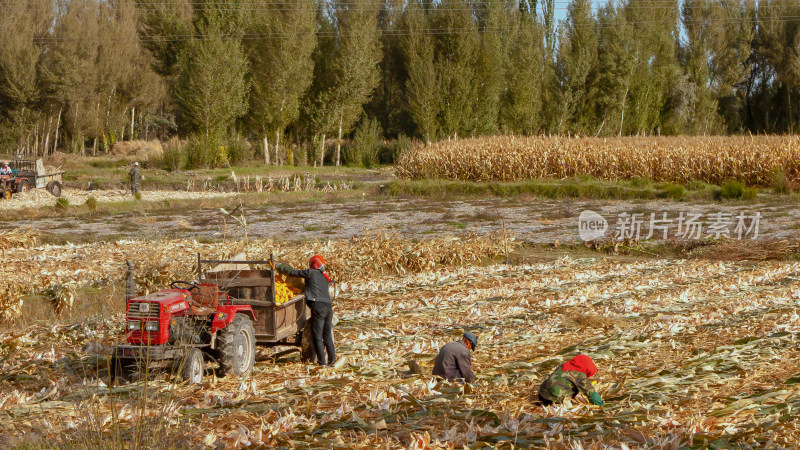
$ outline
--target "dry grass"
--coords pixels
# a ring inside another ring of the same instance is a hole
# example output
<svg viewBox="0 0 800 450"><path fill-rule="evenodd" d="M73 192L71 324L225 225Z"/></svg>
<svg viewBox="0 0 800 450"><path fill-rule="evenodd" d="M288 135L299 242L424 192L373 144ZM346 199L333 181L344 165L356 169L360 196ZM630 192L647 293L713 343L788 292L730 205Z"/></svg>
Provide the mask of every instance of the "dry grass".
<svg viewBox="0 0 800 450"><path fill-rule="evenodd" d="M185 240L142 241L122 240L118 242L32 246L29 232L9 234L9 246L4 256L4 264L0 266L0 278L3 282L0 292L0 322L12 322L20 316L26 297L34 296L50 301L61 317L73 309L76 293L91 287L114 286L126 276L125 260L130 260L134 264L137 286L144 291L157 290L177 279L195 279L197 253L212 258L226 258L244 251L250 259L268 259L270 254L297 267L306 267L311 256L318 253L325 255L329 269L338 282L363 280L376 275L413 273L443 267L474 263L503 253L503 239L493 235L454 237L437 237L415 242L404 240L392 233L378 232L346 240L281 243L268 239L257 239L245 241L207 243ZM514 249L514 243L509 237L508 250Z"/></svg>
<svg viewBox="0 0 800 450"><path fill-rule="evenodd" d="M792 136L668 137L582 138L499 136L440 142L429 146L419 145L403 153L398 160L398 175L412 179L435 178L468 181L513 181L544 178L565 178L586 175L603 180L622 180L642 177L657 182L689 183L695 180L718 185L734 179L752 186L771 186L775 181L776 171L781 172L788 183L795 185L800 181L800 137Z"/></svg>
<svg viewBox="0 0 800 450"><path fill-rule="evenodd" d="M44 292L24 296L19 315L14 321L14 329L23 329L35 324L50 324L105 317L125 311L125 303L123 298L124 286L122 282L99 286L87 285L71 293L72 303L68 306L58 302L66 299L62 297L51 296L49 292Z"/></svg>
<svg viewBox="0 0 800 450"><path fill-rule="evenodd" d="M610 328L625 329L630 323L620 318L590 312L588 313L575 313L566 317L564 322L568 325L576 327L580 329L585 328Z"/></svg>
<svg viewBox="0 0 800 450"><path fill-rule="evenodd" d="M794 256L800 253L800 243L794 241L784 240L764 240L742 241L726 240L707 245L701 246L694 249L690 252L690 256L701 257L707 259L727 261L756 261L779 260Z"/></svg>
<svg viewBox="0 0 800 450"><path fill-rule="evenodd" d="M25 286L20 283L15 283L11 277L2 277L0 280L0 322L17 317L21 313L22 299L26 292ZM4 260L14 254L18 254L21 250L30 248L36 244L39 234L29 229L27 230L16 230L0 232L0 255L2 255ZM10 267L6 270L12 272L17 269ZM8 266L10 264L6 263L4 265Z"/></svg>

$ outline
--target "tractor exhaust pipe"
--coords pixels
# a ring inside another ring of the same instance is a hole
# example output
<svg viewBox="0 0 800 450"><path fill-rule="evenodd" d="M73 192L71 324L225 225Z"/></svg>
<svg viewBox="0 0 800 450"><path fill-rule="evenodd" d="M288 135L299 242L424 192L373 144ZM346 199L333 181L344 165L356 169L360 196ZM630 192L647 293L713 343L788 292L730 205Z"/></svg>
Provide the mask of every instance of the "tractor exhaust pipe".
<svg viewBox="0 0 800 450"><path fill-rule="evenodd" d="M126 292L126 302L136 296L136 285L134 280L133 271L133 267L130 261L126 260L127 269Z"/></svg>

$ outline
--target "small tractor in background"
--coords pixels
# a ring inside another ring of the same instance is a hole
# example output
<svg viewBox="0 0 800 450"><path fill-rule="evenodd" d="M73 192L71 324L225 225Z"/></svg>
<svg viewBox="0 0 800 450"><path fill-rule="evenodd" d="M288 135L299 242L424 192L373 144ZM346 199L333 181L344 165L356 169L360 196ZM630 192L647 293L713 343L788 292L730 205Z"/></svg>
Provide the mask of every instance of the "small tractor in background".
<svg viewBox="0 0 800 450"><path fill-rule="evenodd" d="M47 171L41 159L33 160L15 159L9 165L12 172L10 175L0 175L0 198L6 199L10 199L13 193L25 193L32 189L44 188L49 192L56 197L60 197L64 171Z"/></svg>
<svg viewBox="0 0 800 450"><path fill-rule="evenodd" d="M314 354L311 339L310 311L305 304L304 280L290 277L285 280L295 295L288 299L276 299L276 290L283 282L277 279L274 269L255 269L251 266L275 267L271 256L269 261L223 260L202 260L198 254L197 281L173 281L169 288L148 295L128 298L126 312L126 343L115 346L109 370L111 384L117 379L127 381L135 374L154 368L171 369L188 383L200 383L204 375L207 362L218 364L217 375L247 375L252 372L255 360L256 346L292 346L300 348L302 360L313 360ZM216 265L213 269L203 273L203 265Z"/></svg>

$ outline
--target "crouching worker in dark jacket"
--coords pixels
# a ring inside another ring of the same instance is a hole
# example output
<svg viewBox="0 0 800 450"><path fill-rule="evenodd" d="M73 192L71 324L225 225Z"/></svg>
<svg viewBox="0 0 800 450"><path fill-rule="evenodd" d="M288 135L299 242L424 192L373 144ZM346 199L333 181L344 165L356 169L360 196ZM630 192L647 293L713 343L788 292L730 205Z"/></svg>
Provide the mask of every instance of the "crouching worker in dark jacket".
<svg viewBox="0 0 800 450"><path fill-rule="evenodd" d="M583 354L579 354L559 367L540 385L538 396L543 405L550 405L554 403L561 403L569 394L574 398L580 393L588 397L592 404L604 407L604 402L599 394L595 391L589 378L597 372L597 367L591 358Z"/></svg>
<svg viewBox="0 0 800 450"><path fill-rule="evenodd" d="M471 368L472 358L471 353L477 346L477 336L472 333L468 332L463 335L462 340L449 343L441 348L436 358L432 374L448 380L462 379L469 383L474 382L475 376Z"/></svg>
<svg viewBox="0 0 800 450"><path fill-rule="evenodd" d="M286 264L278 264L275 270L286 275L305 279L305 291L306 301L311 311L314 349L318 365L333 365L336 360L332 328L333 313L332 308L332 303L329 293L329 286L331 279L325 269L325 262L322 256L316 255L309 260L309 269L303 270L297 270ZM327 359L325 354L327 350Z"/></svg>

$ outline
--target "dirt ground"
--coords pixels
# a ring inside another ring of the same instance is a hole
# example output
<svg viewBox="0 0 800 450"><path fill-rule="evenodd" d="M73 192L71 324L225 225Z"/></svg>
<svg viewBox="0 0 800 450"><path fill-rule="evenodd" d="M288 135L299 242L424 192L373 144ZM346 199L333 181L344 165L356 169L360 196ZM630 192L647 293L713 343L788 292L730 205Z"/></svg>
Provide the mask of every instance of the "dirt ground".
<svg viewBox="0 0 800 450"><path fill-rule="evenodd" d="M371 197L362 200L348 201L268 204L244 207L248 235L287 240L350 238L362 234L365 230L391 229L410 239L416 239L428 235L444 235L456 233L485 233L501 230L503 219L508 232L520 241L535 243L577 243L581 241L578 229L578 218L583 210L594 210L609 222L607 237L612 236L620 225L619 214L642 214L641 240L647 237L652 213L657 220L665 214L672 222L668 234L668 240L676 237L679 215L699 214L704 224L699 239L709 239L709 226L715 213L729 214L732 223L727 227L731 237L735 237L736 216L745 214L747 227L755 214L760 213L758 239L800 239L800 205L768 199L744 203L696 203L665 201L645 201L551 200L520 198L506 199L488 198L484 199L442 200ZM46 218L31 220L13 220L13 215L0 223L0 229L33 228L46 233L91 235L97 238L138 238L152 236L169 236L191 238L241 237L246 230L217 209L190 210L177 208L169 213L154 212L95 217ZM186 192L143 192L144 199L179 198L194 198L212 195L226 195ZM85 201L86 193L72 192L65 195L77 202ZM108 193L108 198L127 198L123 192ZM655 232L651 240L662 238L664 233ZM755 235L752 229L743 239L752 239ZM230 209L235 207L233 200Z"/></svg>
<svg viewBox="0 0 800 450"><path fill-rule="evenodd" d="M8 214L13 216L13 211L28 208L38 208L55 205L57 199L44 189L38 189L23 193L14 194L11 199L0 201L0 210L7 210ZM70 205L84 205L89 198L94 198L99 202L115 202L130 201L134 199L129 190L98 190L92 191L64 188L60 197L67 200ZM142 201L171 200L196 199L203 198L232 196L232 193L210 192L168 191L140 191Z"/></svg>
<svg viewBox="0 0 800 450"><path fill-rule="evenodd" d="M492 233L498 241L503 225L520 243L579 243L578 218L584 209L600 213L613 233L623 212L660 215L701 214L706 233L714 213L760 215L758 239L799 241L800 206L766 197L743 203L699 203L664 201L500 199L423 199L374 196L351 201L266 204L244 208L246 227L215 209L18 220L9 201L0 230L30 228L71 241L65 244L37 243L22 250L1 249L7 278L24 267L26 286L47 279L80 285L74 292L102 305L79 319L62 316L19 328L0 327L0 448L521 448L796 448L800 433L796 415L800 402L800 264L794 260L756 262L661 258L651 255L611 256L589 251L528 245L505 264L485 258L393 274L356 273L337 291L335 337L339 358L334 368L320 368L300 362L297 353L276 356L272 350L262 349L252 377L215 377L210 363L202 385L186 386L167 373L156 372L133 384L109 388L107 384L109 349L123 340L122 261L136 255L153 263L162 286L176 264L189 272L196 253L221 241L235 244L241 237L274 239L270 243L335 248L337 242L383 229L396 234L395 254L409 261L421 256L415 240ZM560 363L578 353L592 355L599 367L595 386L607 403L602 409L580 397L548 408L534 402L538 386ZM473 354L476 382L469 386L433 380L430 365L438 349L468 330L479 335L479 349ZM130 200L126 191L65 192L71 204L81 204L91 195L103 202ZM196 198L207 193L143 192L144 200ZM362 268L384 263L366 254L346 254ZM49 194L36 192L24 201L46 207L56 202ZM168 238L175 238L157 258L148 253ZM48 307L45 299L36 304L26 297L26 308ZM671 236L679 232L674 222L667 230ZM101 261L100 252L114 257Z"/></svg>

